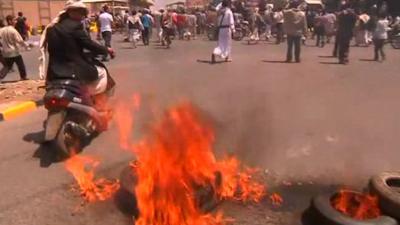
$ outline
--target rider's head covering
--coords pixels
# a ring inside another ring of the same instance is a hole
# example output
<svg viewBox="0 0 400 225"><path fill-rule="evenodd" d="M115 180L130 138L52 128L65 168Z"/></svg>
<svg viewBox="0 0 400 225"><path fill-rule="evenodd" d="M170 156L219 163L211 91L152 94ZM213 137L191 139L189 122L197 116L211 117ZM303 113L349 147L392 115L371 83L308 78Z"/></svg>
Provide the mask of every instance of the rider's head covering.
<svg viewBox="0 0 400 225"><path fill-rule="evenodd" d="M64 10L65 11L66 11L70 9L78 9L76 8L85 9L87 12L88 10L87 6L82 2L84 1L78 0L69 0L65 3Z"/></svg>

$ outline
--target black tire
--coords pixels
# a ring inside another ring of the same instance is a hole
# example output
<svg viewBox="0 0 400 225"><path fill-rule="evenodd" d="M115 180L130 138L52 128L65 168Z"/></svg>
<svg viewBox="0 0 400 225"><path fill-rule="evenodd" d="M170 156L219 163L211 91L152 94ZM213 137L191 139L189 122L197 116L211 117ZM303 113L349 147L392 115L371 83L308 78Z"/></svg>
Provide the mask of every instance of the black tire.
<svg viewBox="0 0 400 225"><path fill-rule="evenodd" d="M135 187L138 182L137 175L134 169L130 165L122 170L120 177L120 188L119 192L126 197L123 202L123 205L127 206L130 208L123 211L132 212L133 214L137 219L140 213L137 203L137 200L135 192ZM216 184L212 185L210 184L206 186L199 186L196 190L195 196L196 202L198 206L201 211L206 213L211 211L217 207L222 201L216 198L215 197L216 193L213 187L220 187L222 180L222 176L220 172L216 172Z"/></svg>
<svg viewBox="0 0 400 225"><path fill-rule="evenodd" d="M121 188L126 190L134 195L135 195L134 190L135 186L136 186L138 181L136 172L135 171L131 166L126 166L122 171L120 175L120 180Z"/></svg>
<svg viewBox="0 0 400 225"><path fill-rule="evenodd" d="M236 41L242 41L244 37L244 33L241 31L236 31L233 35L233 39Z"/></svg>
<svg viewBox="0 0 400 225"><path fill-rule="evenodd" d="M391 41L391 46L395 49L400 49L400 36L395 36L397 37L393 37L393 39Z"/></svg>
<svg viewBox="0 0 400 225"><path fill-rule="evenodd" d="M372 193L377 195L379 199L379 203L381 208L384 213L395 218L400 219L400 172L385 172L371 178L370 183L370 188Z"/></svg>
<svg viewBox="0 0 400 225"><path fill-rule="evenodd" d="M311 203L311 207L309 210L309 215L313 217L310 222L310 224L315 225L398 225L397 221L391 217L385 216L381 216L375 219L365 220L356 220L337 211L331 204L331 199L334 193L330 193L328 194L322 194L313 198Z"/></svg>
<svg viewBox="0 0 400 225"><path fill-rule="evenodd" d="M207 36L210 41L215 41L216 39L214 30L210 29L207 31Z"/></svg>

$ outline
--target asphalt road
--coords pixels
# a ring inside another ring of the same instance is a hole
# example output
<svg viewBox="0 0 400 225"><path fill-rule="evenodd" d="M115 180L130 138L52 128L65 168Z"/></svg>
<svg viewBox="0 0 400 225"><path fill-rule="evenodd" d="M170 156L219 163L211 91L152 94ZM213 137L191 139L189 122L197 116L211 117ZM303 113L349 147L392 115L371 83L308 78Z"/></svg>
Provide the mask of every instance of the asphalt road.
<svg viewBox="0 0 400 225"><path fill-rule="evenodd" d="M399 91L400 52L387 47L388 60L383 63L371 62L373 48L351 48L350 65L346 66L336 64L336 59L330 57L332 44L322 49L309 46L303 48L302 64L284 64L285 45L276 46L270 43L261 43L257 45L235 42L233 48L233 62L211 65L207 62L215 43L203 40L189 41L175 41L170 50L154 45L132 49L129 44L120 42L121 36L113 39L118 58L108 63L109 68L118 85L116 100L127 99L135 93L141 93L144 110L138 116L135 135L141 135L144 126L154 119L146 111L150 108L160 110L184 100L192 102L213 121L216 131L216 150L237 153L244 162L274 172L276 179L270 186L279 190L282 181L290 181L300 186L309 181L309 186L291 191L285 190L285 203L281 210L272 210L266 205L257 208L257 214L252 214L252 208L236 209L237 224L268 224L266 218L276 215L283 215L291 221L282 219L272 220L269 224L299 224L299 213L308 203L308 196L330 185L353 185L360 189L371 174L386 170L399 170L400 160L400 118ZM14 120L0 123L0 224L4 225L105 224L129 224L129 219L121 214L111 200L79 207L80 197L69 189L74 180L64 169L63 163L52 163L48 159L48 153L35 143L40 139L46 111L42 108ZM121 170L133 156L119 148L116 128L113 124L111 129L100 136L82 153L98 157L101 161L97 174L106 177L118 177ZM34 67L38 54L35 50L24 54L30 77L35 78L37 73ZM18 77L15 72L7 78L11 80Z"/></svg>

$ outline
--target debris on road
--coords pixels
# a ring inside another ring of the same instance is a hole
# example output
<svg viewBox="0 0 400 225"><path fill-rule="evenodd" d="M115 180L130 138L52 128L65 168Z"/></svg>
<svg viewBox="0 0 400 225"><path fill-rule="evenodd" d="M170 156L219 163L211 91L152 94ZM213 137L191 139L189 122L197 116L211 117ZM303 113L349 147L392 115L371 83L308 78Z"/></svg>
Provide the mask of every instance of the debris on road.
<svg viewBox="0 0 400 225"><path fill-rule="evenodd" d="M8 82L6 81L0 84L0 103L6 103L12 101L39 99L43 96L45 91L44 86L44 81L40 80L27 80L25 81Z"/></svg>

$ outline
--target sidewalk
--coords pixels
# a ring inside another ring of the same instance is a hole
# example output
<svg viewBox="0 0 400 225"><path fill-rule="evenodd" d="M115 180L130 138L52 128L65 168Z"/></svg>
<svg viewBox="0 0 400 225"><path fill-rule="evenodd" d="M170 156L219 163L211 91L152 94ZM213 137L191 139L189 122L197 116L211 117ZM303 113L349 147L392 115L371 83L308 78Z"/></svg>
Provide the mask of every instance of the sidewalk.
<svg viewBox="0 0 400 225"><path fill-rule="evenodd" d="M26 112L32 111L38 107L44 94L44 81L28 80L26 81L11 81L0 84L0 120L7 120L13 118Z"/></svg>

